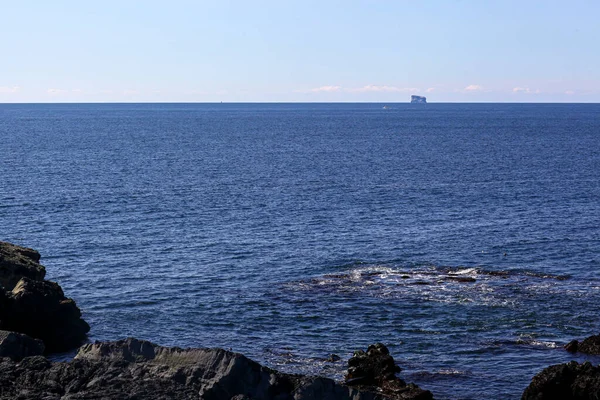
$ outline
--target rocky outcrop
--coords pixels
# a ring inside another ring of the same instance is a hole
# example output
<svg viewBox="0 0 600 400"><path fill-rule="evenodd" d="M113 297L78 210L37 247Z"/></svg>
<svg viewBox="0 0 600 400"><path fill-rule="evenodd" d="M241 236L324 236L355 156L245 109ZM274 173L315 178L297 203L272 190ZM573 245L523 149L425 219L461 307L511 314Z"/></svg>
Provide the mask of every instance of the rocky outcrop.
<svg viewBox="0 0 600 400"><path fill-rule="evenodd" d="M566 364L554 365L545 369L534 377L531 383L523 393L522 400L596 400L600 398L600 367L594 367L591 363L587 362L580 364L574 361Z"/></svg>
<svg viewBox="0 0 600 400"><path fill-rule="evenodd" d="M280 373L265 367L239 354L219 349L186 349L161 347L150 342L130 338L115 342L88 344L81 347L75 359L69 362L51 362L40 356L26 358L18 363L7 358L0 358L0 398L39 399L136 399L273 400L295 400L312 399L335 400L372 400L389 398L410 400L431 399L430 392L414 389L391 393L374 388L370 391L337 383L330 379ZM382 370L369 361L369 367L365 369L358 362L353 372L367 373L374 372L372 383L388 382L393 379L388 358ZM377 375L380 371L384 374L381 378Z"/></svg>
<svg viewBox="0 0 600 400"><path fill-rule="evenodd" d="M44 345L42 341L38 339L34 339L26 335L14 332L0 330L0 357L8 357L13 360L18 361L26 357L38 355L42 355L44 351Z"/></svg>
<svg viewBox="0 0 600 400"><path fill-rule="evenodd" d="M412 95L411 98L411 103L416 104L423 104L427 103L426 98L427 97L422 96Z"/></svg>
<svg viewBox="0 0 600 400"><path fill-rule="evenodd" d="M348 372L345 379L346 384L357 388L363 391L376 392L382 393L386 398L403 400L407 399L430 400L434 398L431 392L424 390L413 384L408 384L403 380L397 377L395 374L401 372L401 368L397 366L387 347L380 343L369 346L366 352L361 350L354 353L353 357L348 360Z"/></svg>
<svg viewBox="0 0 600 400"><path fill-rule="evenodd" d="M81 318L81 312L73 300L65 297L61 288L57 283L48 281L36 281L23 277L11 292L0 293L0 329L24 333L34 338L41 339L49 352L57 352L69 350L81 344L90 328L88 324Z"/></svg>
<svg viewBox="0 0 600 400"><path fill-rule="evenodd" d="M40 259L40 255L36 250L18 246L4 242L0 242L0 285L7 290L12 290L21 278L25 277L33 280L42 281L45 276L45 268L39 264Z"/></svg>
<svg viewBox="0 0 600 400"><path fill-rule="evenodd" d="M576 340L569 342L565 347L566 350L573 353L578 352L595 355L600 355L600 335L595 335L587 338L580 342Z"/></svg>
<svg viewBox="0 0 600 400"><path fill-rule="evenodd" d="M22 333L43 341L47 352L56 352L65 351L79 346L86 338L89 326L81 317L81 312L72 299L65 297L61 288L57 283L44 280L45 268L38 263L40 256L36 251L6 243L0 241L0 280L3 286L0 290L0 329Z"/></svg>
<svg viewBox="0 0 600 400"><path fill-rule="evenodd" d="M129 339L115 342L84 345L73 361L52 363L41 357L29 357L18 363L5 359L0 360L0 398L40 399L189 399L224 400L235 399L288 399L373 400L381 397L373 393L361 393L357 389L338 384L329 379L285 374L266 368L242 355L219 349L186 349L161 347L146 341Z"/></svg>

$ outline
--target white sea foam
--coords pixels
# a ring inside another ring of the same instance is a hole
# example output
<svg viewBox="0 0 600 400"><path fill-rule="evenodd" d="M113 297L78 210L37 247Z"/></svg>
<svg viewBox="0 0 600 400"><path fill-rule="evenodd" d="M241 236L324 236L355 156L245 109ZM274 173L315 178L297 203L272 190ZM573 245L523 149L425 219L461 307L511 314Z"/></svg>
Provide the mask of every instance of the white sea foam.
<svg viewBox="0 0 600 400"><path fill-rule="evenodd" d="M449 274L452 275L476 275L477 273L477 269L475 268L464 268L466 269L461 269L454 271L450 271Z"/></svg>

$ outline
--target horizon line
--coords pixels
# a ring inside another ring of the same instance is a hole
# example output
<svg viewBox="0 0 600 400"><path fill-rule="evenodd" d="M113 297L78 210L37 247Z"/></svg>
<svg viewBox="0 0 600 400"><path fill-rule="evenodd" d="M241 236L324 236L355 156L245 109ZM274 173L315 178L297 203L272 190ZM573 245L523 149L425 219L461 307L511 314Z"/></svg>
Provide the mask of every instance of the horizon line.
<svg viewBox="0 0 600 400"><path fill-rule="evenodd" d="M33 101L31 102L0 102L0 105L15 105L38 104L416 104L409 101L331 101L314 102L294 101L106 101L58 102ZM481 101L473 102L453 101L443 102L429 102L425 103L419 103L419 105L436 104L600 104L600 102L555 102L551 101L531 102L497 101Z"/></svg>

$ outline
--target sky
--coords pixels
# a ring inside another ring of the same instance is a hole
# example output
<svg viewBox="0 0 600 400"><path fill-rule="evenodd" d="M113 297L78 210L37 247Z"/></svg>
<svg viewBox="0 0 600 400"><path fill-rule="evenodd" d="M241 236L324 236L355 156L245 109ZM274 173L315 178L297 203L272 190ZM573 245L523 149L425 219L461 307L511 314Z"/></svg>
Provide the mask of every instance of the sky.
<svg viewBox="0 0 600 400"><path fill-rule="evenodd" d="M256 0L136 1L0 0L0 102L407 102L412 94L427 96L429 102L600 102L600 0L409 0L343 0Z"/></svg>

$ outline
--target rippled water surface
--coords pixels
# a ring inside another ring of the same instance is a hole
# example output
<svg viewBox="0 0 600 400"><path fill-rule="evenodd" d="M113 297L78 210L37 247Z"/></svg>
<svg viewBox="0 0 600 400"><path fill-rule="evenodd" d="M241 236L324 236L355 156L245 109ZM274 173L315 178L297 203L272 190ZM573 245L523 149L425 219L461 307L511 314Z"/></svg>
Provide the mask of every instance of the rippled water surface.
<svg viewBox="0 0 600 400"><path fill-rule="evenodd" d="M339 379L352 352L378 340L387 344L403 369L401 376L433 391L437 399L519 398L532 376L548 365L584 357L567 354L561 346L570 340L598 333L600 322L600 105L464 104L393 105L387 110L376 104L123 104L9 105L0 105L0 239L39 249L49 274L79 304L92 328L91 341L136 336L165 345L226 347L280 370L327 375ZM327 361L331 353L341 355L341 361Z"/></svg>

